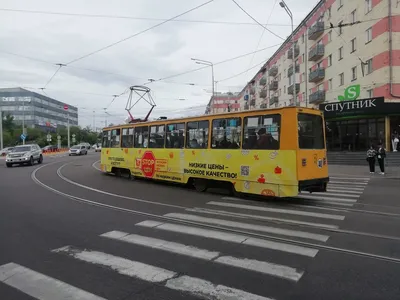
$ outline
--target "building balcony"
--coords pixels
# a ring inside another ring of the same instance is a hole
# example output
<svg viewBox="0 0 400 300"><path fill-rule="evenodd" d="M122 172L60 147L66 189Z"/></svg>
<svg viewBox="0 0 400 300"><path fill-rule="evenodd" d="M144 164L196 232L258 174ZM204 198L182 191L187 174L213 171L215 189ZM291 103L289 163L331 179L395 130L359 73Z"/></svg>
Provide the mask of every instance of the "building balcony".
<svg viewBox="0 0 400 300"><path fill-rule="evenodd" d="M293 94L294 86L294 84L290 85L287 89L287 93L289 94ZM296 83L296 95L300 90L300 84L298 83Z"/></svg>
<svg viewBox="0 0 400 300"><path fill-rule="evenodd" d="M251 99L250 102L250 106L255 106L256 104L256 100L255 99Z"/></svg>
<svg viewBox="0 0 400 300"><path fill-rule="evenodd" d="M312 104L317 104L321 103L325 101L325 91L317 91L311 94L310 93L309 99L309 103Z"/></svg>
<svg viewBox="0 0 400 300"><path fill-rule="evenodd" d="M293 75L293 66L291 66L290 68L289 66L287 73L288 73L287 76L289 77ZM300 66L298 65L296 65L295 68L296 73L299 73L300 71Z"/></svg>
<svg viewBox="0 0 400 300"><path fill-rule="evenodd" d="M279 102L279 100L278 96L272 96L269 101L269 105L271 106Z"/></svg>
<svg viewBox="0 0 400 300"><path fill-rule="evenodd" d="M325 52L324 45L317 45L309 51L308 61L316 61L320 59L324 56Z"/></svg>
<svg viewBox="0 0 400 300"><path fill-rule="evenodd" d="M265 90L261 90L259 94L259 95L260 98L264 98L264 100L267 96L267 91Z"/></svg>
<svg viewBox="0 0 400 300"><path fill-rule="evenodd" d="M249 90L249 91L251 95L255 95L255 87L251 87Z"/></svg>
<svg viewBox="0 0 400 300"><path fill-rule="evenodd" d="M244 105L244 110L249 110L249 105L250 104L246 103Z"/></svg>
<svg viewBox="0 0 400 300"><path fill-rule="evenodd" d="M290 47L289 51L288 49L287 58L289 59L293 59L293 47ZM300 49L298 45L295 45L295 58L299 56L300 53Z"/></svg>
<svg viewBox="0 0 400 300"><path fill-rule="evenodd" d="M278 88L278 81L272 81L269 85L269 89L273 91L276 91Z"/></svg>
<svg viewBox="0 0 400 300"><path fill-rule="evenodd" d="M311 40L315 40L317 39L323 34L324 30L324 23L323 21L319 21L314 24L314 25L309 28L308 33L308 39Z"/></svg>
<svg viewBox="0 0 400 300"><path fill-rule="evenodd" d="M264 103L260 104L260 109L266 109L267 107L267 103Z"/></svg>
<svg viewBox="0 0 400 300"><path fill-rule="evenodd" d="M267 80L265 76L264 76L260 79L259 83L260 85L265 86L267 84Z"/></svg>
<svg viewBox="0 0 400 300"><path fill-rule="evenodd" d="M268 72L269 76L274 77L278 74L278 67L276 66L274 66L270 68Z"/></svg>
<svg viewBox="0 0 400 300"><path fill-rule="evenodd" d="M323 68L317 68L317 69L313 71L309 74L309 79L308 77L309 82L313 82L315 83L319 81L324 79L325 77L325 69Z"/></svg>

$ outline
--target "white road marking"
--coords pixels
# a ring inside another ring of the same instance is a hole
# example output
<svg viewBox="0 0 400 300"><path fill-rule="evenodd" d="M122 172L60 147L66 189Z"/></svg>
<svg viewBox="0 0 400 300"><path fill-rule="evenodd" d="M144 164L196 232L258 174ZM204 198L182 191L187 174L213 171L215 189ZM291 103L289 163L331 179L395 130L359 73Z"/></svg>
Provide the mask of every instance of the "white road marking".
<svg viewBox="0 0 400 300"><path fill-rule="evenodd" d="M320 195L316 195L311 194L307 195L300 195L295 198L305 199L324 200L336 202L354 203L358 201L354 199L342 198L331 197L327 197Z"/></svg>
<svg viewBox="0 0 400 300"><path fill-rule="evenodd" d="M72 299L89 300L106 300L106 299L87 292L56 279L50 277L19 265L15 263L10 263L0 266L0 282L15 288L32 297L41 300L68 300Z"/></svg>
<svg viewBox="0 0 400 300"><path fill-rule="evenodd" d="M365 189L365 187L360 187L348 186L340 185L336 185L332 184L334 185L328 185L328 189L331 188L345 190L359 191L363 192Z"/></svg>
<svg viewBox="0 0 400 300"><path fill-rule="evenodd" d="M209 205L228 207L235 208L243 209L260 211L278 213L294 215L305 216L311 217L328 219L337 220L344 220L346 216L339 215L319 213L304 211L285 209L272 208L268 207L260 206L255 206L242 204L230 203L212 201L207 203ZM227 199L224 196L223 200Z"/></svg>
<svg viewBox="0 0 400 300"><path fill-rule="evenodd" d="M333 184L344 184L349 185L360 186L364 185L364 186L368 185L368 182L358 182L360 181L356 182L342 181L331 181L328 183Z"/></svg>
<svg viewBox="0 0 400 300"><path fill-rule="evenodd" d="M214 210L199 208L194 208L190 209L186 209L186 211L202 213L216 215L226 216L230 216L247 219L261 220L270 221L274 221L279 223L283 223L301 225L331 229L336 229L339 227L336 225L325 224L317 223L307 222L290 219L276 218L258 215L245 214L219 210Z"/></svg>
<svg viewBox="0 0 400 300"><path fill-rule="evenodd" d="M219 252L202 249L187 245L164 240L141 236L118 231L110 231L99 236L109 238L129 243L144 246L177 254L214 262L234 267L242 268L250 271L254 271L294 281L298 281L304 273L288 266L286 266L262 261L232 257L230 256L222 256Z"/></svg>
<svg viewBox="0 0 400 300"><path fill-rule="evenodd" d="M163 216L183 220L187 220L197 222L230 227L263 232L280 235L302 238L307 239L316 240L326 242L330 236L301 231L285 229L267 226L252 224L238 222L220 219L210 218L194 215L178 213L169 213Z"/></svg>
<svg viewBox="0 0 400 300"><path fill-rule="evenodd" d="M178 274L171 271L154 266L135 261L134 261L97 251L83 250L78 249L71 246L66 246L58 249L52 250L52 252L59 253L64 253L79 260L98 265L106 266L121 274L136 278L153 283L159 283L174 277Z"/></svg>
<svg viewBox="0 0 400 300"><path fill-rule="evenodd" d="M332 193L340 193L355 194L359 195L363 194L363 191L364 189L360 191L358 191L343 189L331 188L333 189L328 188L327 191L327 192Z"/></svg>
<svg viewBox="0 0 400 300"><path fill-rule="evenodd" d="M236 234L215 230L204 229L190 226L157 222L159 224L154 224L154 221L144 221L134 225L138 226L152 228L167 231L196 236L214 239L239 244L243 244L255 246L262 248L280 251L290 253L311 257L315 257L319 250L293 245L271 241L254 238L250 238L244 235Z"/></svg>
<svg viewBox="0 0 400 300"><path fill-rule="evenodd" d="M118 231L110 231L99 236L126 242L129 243L148 247L156 249L170 252L178 254L206 260L212 260L221 255L220 253L215 251L210 251L183 244L168 241L149 237L133 234L126 233Z"/></svg>
<svg viewBox="0 0 400 300"><path fill-rule="evenodd" d="M355 180L368 181L371 179L368 177L342 177L332 176L334 177L329 177L330 179L339 180Z"/></svg>
<svg viewBox="0 0 400 300"><path fill-rule="evenodd" d="M199 296L206 299L225 300L233 299L240 300L272 300L272 299L253 294L240 290L232 288L222 285L216 285L208 281L202 279L186 276L181 276L174 279L167 280L166 287L172 289L187 292L193 295Z"/></svg>
<svg viewBox="0 0 400 300"><path fill-rule="evenodd" d="M335 196L344 197L359 198L360 196L361 195L356 195L339 193L321 192L315 192L311 193L304 191L299 195L320 195Z"/></svg>

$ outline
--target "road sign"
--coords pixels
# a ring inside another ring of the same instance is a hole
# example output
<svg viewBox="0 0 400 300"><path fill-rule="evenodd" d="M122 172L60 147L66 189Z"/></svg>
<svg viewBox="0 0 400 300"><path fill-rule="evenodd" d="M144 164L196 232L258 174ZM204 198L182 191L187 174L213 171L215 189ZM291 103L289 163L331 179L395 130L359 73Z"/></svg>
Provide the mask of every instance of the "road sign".
<svg viewBox="0 0 400 300"><path fill-rule="evenodd" d="M146 151L143 155L141 161L141 167L142 171L145 176L150 178L154 176L155 170L155 157L152 151Z"/></svg>
<svg viewBox="0 0 400 300"><path fill-rule="evenodd" d="M77 136L74 134L72 134L72 138L75 138Z"/></svg>
<svg viewBox="0 0 400 300"><path fill-rule="evenodd" d="M25 140L26 138L27 137L23 134L20 135L21 140Z"/></svg>
<svg viewBox="0 0 400 300"><path fill-rule="evenodd" d="M59 134L57 137L57 140L61 140L61 136Z"/></svg>
<svg viewBox="0 0 400 300"><path fill-rule="evenodd" d="M68 111L67 110L69 109L68 105L64 105L64 110Z"/></svg>
<svg viewBox="0 0 400 300"><path fill-rule="evenodd" d="M76 141L75 137L72 137L72 142L75 143Z"/></svg>

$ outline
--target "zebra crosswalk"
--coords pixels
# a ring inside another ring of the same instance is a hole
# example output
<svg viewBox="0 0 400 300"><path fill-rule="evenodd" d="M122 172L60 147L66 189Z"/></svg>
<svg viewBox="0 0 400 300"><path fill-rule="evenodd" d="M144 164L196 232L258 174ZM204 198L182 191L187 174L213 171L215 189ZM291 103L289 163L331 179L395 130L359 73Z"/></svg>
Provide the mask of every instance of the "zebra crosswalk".
<svg viewBox="0 0 400 300"><path fill-rule="evenodd" d="M303 277L309 275L307 271L320 251L317 246L326 244L329 240L332 229L338 229L346 217L345 212L338 210L316 210L310 205L275 205L268 203L225 197L218 200L209 201L202 206L164 214L162 219L144 219L138 221L128 230L113 228L94 237L97 242L93 244L92 239L78 245L61 245L48 251L50 255L54 255L61 260L72 260L75 268L90 265L94 268L100 268L105 272L153 285L155 289L165 289L173 293L168 299L180 298L183 293L183 299L231 299L262 300L279 299L279 291L266 288L279 282L286 290L300 283ZM73 299L96 300L114 298L100 289L91 290L81 281L92 280L90 273L80 277L81 271L75 269L78 275L72 283L61 277L54 278L44 272L12 261L0 266L0 283L18 290L36 299L45 300L60 300ZM368 179L333 178L328 188L330 195L311 194L312 198L325 203L355 204L368 183ZM240 277L240 284L232 279ZM286 240L305 242L297 244ZM141 299L159 299L149 296Z"/></svg>

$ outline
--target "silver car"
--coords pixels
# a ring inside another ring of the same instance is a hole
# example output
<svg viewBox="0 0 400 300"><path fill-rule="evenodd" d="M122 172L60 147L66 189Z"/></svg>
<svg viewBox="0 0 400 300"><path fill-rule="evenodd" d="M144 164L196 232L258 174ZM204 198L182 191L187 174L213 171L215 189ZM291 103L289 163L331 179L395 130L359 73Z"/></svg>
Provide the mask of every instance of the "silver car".
<svg viewBox="0 0 400 300"><path fill-rule="evenodd" d="M87 149L85 145L75 145L77 146L72 146L69 151L69 156L74 155L87 155Z"/></svg>
<svg viewBox="0 0 400 300"><path fill-rule="evenodd" d="M11 167L15 164L26 164L33 165L36 160L40 165L43 161L43 157L41 148L36 144L31 144L29 145L25 145L15 146L12 150L12 151L7 154L6 159L6 165L7 167Z"/></svg>

